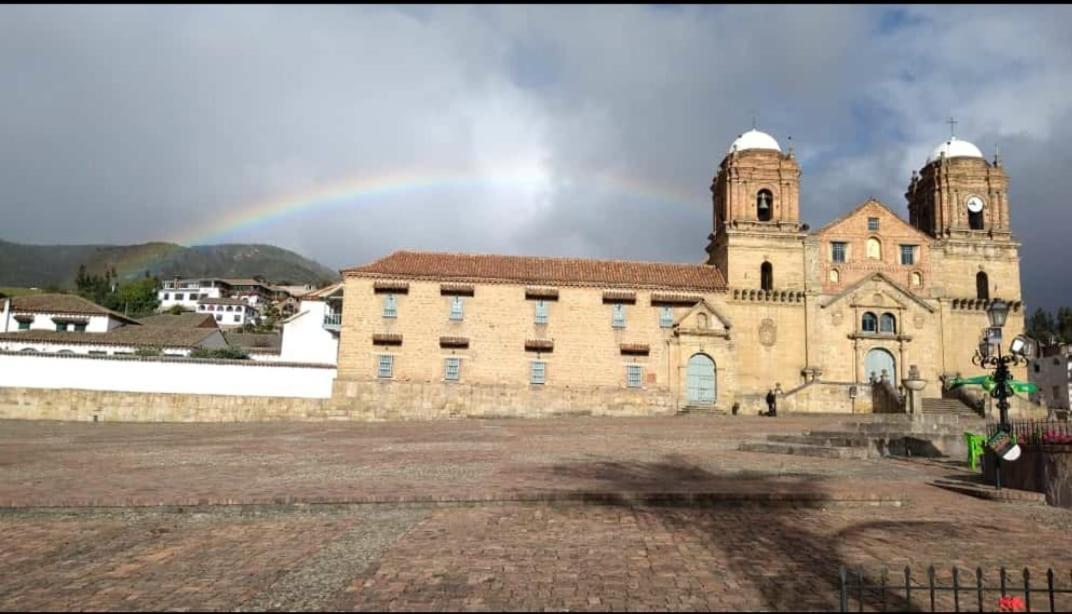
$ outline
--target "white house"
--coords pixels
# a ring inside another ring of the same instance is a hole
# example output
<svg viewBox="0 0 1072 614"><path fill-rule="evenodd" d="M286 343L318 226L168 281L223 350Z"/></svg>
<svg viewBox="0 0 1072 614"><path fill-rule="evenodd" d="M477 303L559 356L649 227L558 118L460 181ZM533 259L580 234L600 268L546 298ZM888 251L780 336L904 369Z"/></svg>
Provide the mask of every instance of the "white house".
<svg viewBox="0 0 1072 614"><path fill-rule="evenodd" d="M259 310L240 299L232 298L207 298L197 301L197 312L212 314L220 327L238 327L248 323L256 324L259 319Z"/></svg>
<svg viewBox="0 0 1072 614"><path fill-rule="evenodd" d="M0 316L0 333L19 331L64 331L94 333L103 333L128 324L138 324L138 322L122 314L112 311L76 295L58 294L40 294L15 297L3 301Z"/></svg>
<svg viewBox="0 0 1072 614"><path fill-rule="evenodd" d="M280 355L282 361L327 364L337 364L338 354L339 333L341 326L343 291L342 283L338 283L302 296L298 313L284 320Z"/></svg>
<svg viewBox="0 0 1072 614"><path fill-rule="evenodd" d="M218 328L174 328L155 326L130 325L98 333L48 330L28 330L0 333L0 351L92 355L133 355L140 349L153 348L163 355L178 356L188 356L194 349L203 348L213 349L226 347L227 343Z"/></svg>
<svg viewBox="0 0 1072 614"><path fill-rule="evenodd" d="M174 279L162 281L162 286L158 293L158 298L160 302L159 310L164 311L177 305L188 310L193 311L197 309L197 304L200 299L229 297L231 290L231 286L222 280L213 278L205 278L201 279Z"/></svg>

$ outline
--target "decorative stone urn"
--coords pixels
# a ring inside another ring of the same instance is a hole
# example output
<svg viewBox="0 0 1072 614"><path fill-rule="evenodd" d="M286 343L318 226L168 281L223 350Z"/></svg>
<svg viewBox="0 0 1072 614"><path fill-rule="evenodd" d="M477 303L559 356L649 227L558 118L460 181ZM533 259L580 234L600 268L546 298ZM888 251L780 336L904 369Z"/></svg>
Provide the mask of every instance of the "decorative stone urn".
<svg viewBox="0 0 1072 614"><path fill-rule="evenodd" d="M922 379L918 370L917 365L911 365L907 375L902 381L904 387L907 392L906 399L906 412L914 417L918 417L922 416L922 391L928 382Z"/></svg>

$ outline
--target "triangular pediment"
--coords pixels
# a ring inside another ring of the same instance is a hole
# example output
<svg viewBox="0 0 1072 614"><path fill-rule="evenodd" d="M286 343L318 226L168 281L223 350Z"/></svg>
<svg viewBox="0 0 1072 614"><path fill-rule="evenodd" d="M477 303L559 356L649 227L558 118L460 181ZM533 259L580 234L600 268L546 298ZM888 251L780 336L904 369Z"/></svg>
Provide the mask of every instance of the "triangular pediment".
<svg viewBox="0 0 1072 614"><path fill-rule="evenodd" d="M730 320L719 310L705 300L701 300L674 322L674 328L684 331L705 330L713 332L728 332L731 327ZM706 326L703 324L706 318Z"/></svg>
<svg viewBox="0 0 1072 614"><path fill-rule="evenodd" d="M915 303L927 311L933 313L935 309L916 295L881 272L876 272L866 276L826 301L820 306L824 309L836 303L847 301L853 306L887 306L892 307L896 306L905 307L910 303Z"/></svg>
<svg viewBox="0 0 1072 614"><path fill-rule="evenodd" d="M811 233L814 237L830 233L835 234L843 230L842 226L850 226L856 218L865 217L879 217L882 222L882 230L876 234L890 234L891 229L895 235L903 232L918 235L920 241L928 241L930 237L907 222L885 204L875 198L870 198L848 212ZM896 228L890 228L889 224L893 224Z"/></svg>

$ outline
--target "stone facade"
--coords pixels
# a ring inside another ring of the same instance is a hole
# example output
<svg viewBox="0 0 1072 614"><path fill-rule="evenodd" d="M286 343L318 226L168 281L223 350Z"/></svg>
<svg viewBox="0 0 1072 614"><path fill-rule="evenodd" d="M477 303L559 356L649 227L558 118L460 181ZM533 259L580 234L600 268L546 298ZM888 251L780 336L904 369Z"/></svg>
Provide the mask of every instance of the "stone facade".
<svg viewBox="0 0 1072 614"><path fill-rule="evenodd" d="M970 361L984 326L988 301L999 296L1013 305L1005 329L1009 338L1023 329L1023 307L1020 296L1019 247L1010 230L1007 180L1000 164L977 157L932 158L912 179L907 194L911 219L906 222L878 200L868 200L817 231L800 222L800 170L792 153L782 153L768 135L765 139L739 140L718 167L712 184L714 224L705 265L687 265L659 274L658 264L399 252L365 266L344 270L345 297L334 401L341 406L392 405L399 383L426 390L410 411L426 416L505 412L514 415L541 415L544 409L598 412L622 406L622 413L675 411L692 406L751 411L765 407L763 397L774 388L788 411L870 413L876 406L872 381L885 377L899 390L911 364L929 384L921 396L940 397L946 378L979 371ZM774 146L746 146L750 142L771 142Z"/></svg>

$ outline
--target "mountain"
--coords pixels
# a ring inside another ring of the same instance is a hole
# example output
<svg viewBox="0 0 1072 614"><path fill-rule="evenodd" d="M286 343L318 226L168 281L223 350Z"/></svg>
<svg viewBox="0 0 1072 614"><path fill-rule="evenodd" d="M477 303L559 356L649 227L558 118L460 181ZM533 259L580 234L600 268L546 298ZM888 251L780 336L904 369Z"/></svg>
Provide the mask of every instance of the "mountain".
<svg viewBox="0 0 1072 614"><path fill-rule="evenodd" d="M187 246L158 242L122 246L108 245L24 245L0 240L0 286L72 288L79 265L85 264L89 273L100 273L114 267L122 280L148 274L160 277L200 277L204 276L246 278L260 276L273 283L311 284L339 279L338 272L288 250L266 244L234 244Z"/></svg>

